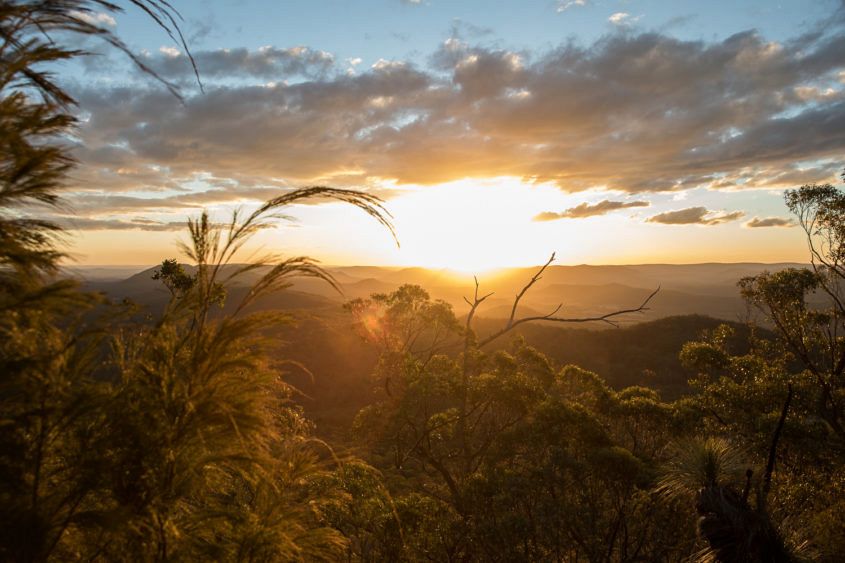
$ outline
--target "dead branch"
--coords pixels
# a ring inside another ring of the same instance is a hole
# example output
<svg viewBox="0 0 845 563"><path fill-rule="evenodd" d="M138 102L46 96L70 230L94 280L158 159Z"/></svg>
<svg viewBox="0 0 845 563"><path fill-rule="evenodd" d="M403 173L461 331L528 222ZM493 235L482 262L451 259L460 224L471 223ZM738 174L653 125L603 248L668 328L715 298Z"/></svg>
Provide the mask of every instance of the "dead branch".
<svg viewBox="0 0 845 563"><path fill-rule="evenodd" d="M477 346L480 348L490 343L524 323L536 321L543 321L563 323L575 323L602 322L615 327L620 326L616 320L620 316L635 313L640 313L649 310L648 306L651 301L660 290L660 286L651 293L635 308L623 309L600 315L584 317L563 317L555 316L564 305L560 303L554 310L547 314L516 318L517 308L522 298L533 285L542 278L542 275L555 258L554 252L550 258L518 293L515 297L509 319L503 328L480 341ZM471 308L467 318L466 328L468 336L471 329L471 323L479 306L491 293L479 298L478 295L479 285L476 277L475 297L473 303L464 298Z"/></svg>
<svg viewBox="0 0 845 563"><path fill-rule="evenodd" d="M472 303L465 297L463 298L466 303L470 305L471 308L466 321L467 334L469 334L471 323L478 306L485 300L494 294L494 292L489 293L479 298L479 283L477 277L474 275L475 286L474 299Z"/></svg>
<svg viewBox="0 0 845 563"><path fill-rule="evenodd" d="M515 297L510 316L506 327L509 328L513 326L516 312L519 302L526 292L538 281L542 278L542 275L548 266L554 261L556 252L553 252L548 260Z"/></svg>

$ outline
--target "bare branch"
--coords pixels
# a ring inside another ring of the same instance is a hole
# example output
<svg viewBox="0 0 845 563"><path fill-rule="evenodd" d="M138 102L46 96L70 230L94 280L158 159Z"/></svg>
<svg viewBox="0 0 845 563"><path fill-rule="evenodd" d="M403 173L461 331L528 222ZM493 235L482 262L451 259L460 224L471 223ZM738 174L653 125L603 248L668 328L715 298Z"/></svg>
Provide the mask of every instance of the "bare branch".
<svg viewBox="0 0 845 563"><path fill-rule="evenodd" d="M479 342L478 347L480 348L492 342L521 324L534 321L544 321L566 323L602 322L614 327L620 326L616 319L622 315L649 311L648 305L661 289L659 286L642 301L639 306L633 308L617 310L603 315L584 317L559 317L555 316L564 305L560 303L554 310L544 315L537 315L516 319L516 313L520 301L532 286L542 279L542 275L553 262L556 254L552 253L551 257L539 269L523 288L516 295L512 306L511 313L504 327ZM475 286L473 302L464 296L464 300L470 307L466 322L465 355L470 344L471 323L480 304L494 293L492 292L479 298L479 280L474 276Z"/></svg>
<svg viewBox="0 0 845 563"><path fill-rule="evenodd" d="M648 305L660 290L660 286L651 293L648 295L640 305L634 308L617 310L603 315L584 317L559 317L555 316L562 306L560 305L553 311L545 315L539 315L526 317L516 320L510 320L503 328L487 337L478 343L478 347L480 348L490 343L509 332L517 326L524 323L536 321L544 321L564 323L575 323L602 322L618 328L619 325L615 318L627 314L644 312L650 309Z"/></svg>
<svg viewBox="0 0 845 563"><path fill-rule="evenodd" d="M471 308L467 318L466 325L467 335L469 333L474 315L479 305L495 293L491 292L479 298L479 283L477 277L474 275L475 286L473 303L471 302L465 297L462 299L470 305Z"/></svg>
<svg viewBox="0 0 845 563"><path fill-rule="evenodd" d="M522 289L516 296L514 300L511 313L508 322L506 326L509 328L513 326L516 312L519 302L526 292L538 281L542 278L542 275L549 265L554 261L556 252L553 252L548 260ZM555 312L560 309L559 305Z"/></svg>

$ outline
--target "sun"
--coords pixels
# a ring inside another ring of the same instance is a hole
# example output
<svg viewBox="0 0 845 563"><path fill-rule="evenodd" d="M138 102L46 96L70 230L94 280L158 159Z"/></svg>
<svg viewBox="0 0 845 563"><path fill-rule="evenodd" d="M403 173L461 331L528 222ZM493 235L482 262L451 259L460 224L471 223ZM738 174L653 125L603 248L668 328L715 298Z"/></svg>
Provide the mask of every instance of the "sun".
<svg viewBox="0 0 845 563"><path fill-rule="evenodd" d="M405 194L389 202L389 208L394 217L401 245L396 257L399 264L451 270L458 274L482 274L509 267L541 264L555 248L557 242L549 239L546 244L537 245L537 232L545 227L531 220L543 206L560 206L561 192L552 186L527 186L517 179L500 178L489 180L464 180L426 187Z"/></svg>

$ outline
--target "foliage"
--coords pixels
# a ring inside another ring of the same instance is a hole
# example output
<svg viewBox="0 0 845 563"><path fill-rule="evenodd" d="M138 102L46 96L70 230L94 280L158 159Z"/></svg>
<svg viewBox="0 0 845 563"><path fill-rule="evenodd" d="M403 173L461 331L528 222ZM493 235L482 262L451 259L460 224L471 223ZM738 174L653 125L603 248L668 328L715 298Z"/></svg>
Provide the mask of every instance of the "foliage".
<svg viewBox="0 0 845 563"><path fill-rule="evenodd" d="M159 269L157 269L152 277L153 280L161 281L167 288L170 292L172 297L178 295L183 296L191 290L197 280L186 273L182 265L175 259L168 259L163 261Z"/></svg>
<svg viewBox="0 0 845 563"><path fill-rule="evenodd" d="M28 214L34 204L56 206L61 202L58 193L74 163L63 140L76 122L70 111L74 101L56 82L49 65L83 54L54 40L66 33L99 37L138 61L118 38L87 16L94 10L117 11L117 5L97 0L67 0L50 2L21 1L0 4L0 198L0 368L2 443L0 449L2 540L0 558L25 561L45 559L66 549L64 540L97 491L103 467L92 456L104 435L104 413L111 397L109 387L95 375L101 365L105 333L103 324L87 322L85 315L99 299L77 293L71 281L54 279L61 253L57 246L61 232L56 225ZM154 0L138 0L129 2L152 16L167 32L178 34L170 5ZM119 324L119 310L113 318Z"/></svg>
<svg viewBox="0 0 845 563"><path fill-rule="evenodd" d="M281 361L268 355L267 329L287 320L284 314L246 314L251 302L286 285L291 276L312 276L334 284L330 276L308 257L280 259L269 255L243 267L230 263L253 234L279 216L284 206L311 199L332 199L352 204L393 230L378 198L358 191L316 187L288 191L243 217L238 211L226 225L214 224L206 213L189 222L190 240L181 247L193 262L191 275L174 260L165 260L155 275L172 292L170 304L155 322L132 322L131 310L76 291L72 282L54 279L58 268L58 226L29 216L29 203L59 205L61 188L74 162L61 138L73 128L72 100L45 67L83 54L56 41L67 33L99 37L127 54L144 70L148 70L115 35L91 22L93 10L117 11L120 7L101 0L9 1L0 4L0 59L0 209L0 392L0 559L12 561L79 560L334 560L347 543L338 530L326 524L322 508L335 497L334 489L316 490L311 483L331 471L333 456L321 454L309 425L290 401L291 389L282 379ZM240 275L260 268L264 272L228 316L210 314ZM179 36L175 13L166 1L129 0L173 35Z"/></svg>
<svg viewBox="0 0 845 563"><path fill-rule="evenodd" d="M731 330L725 326L684 347L680 359L699 374L692 382L698 393L686 403L702 418L712 452L730 442L746 451L747 475L744 486L738 479L711 478L697 493L702 535L709 540L710 555L721 562L756 553L757 559L792 560L809 557L821 561L836 561L843 546L840 534L827 518L839 510L842 489L840 477L843 465L843 415L845 352L842 335L845 310L842 306L842 193L832 186L810 185L786 192L786 205L796 216L807 238L812 260L809 269L794 268L742 279L738 284L745 299L775 333L768 339L752 333L749 351L740 354L730 348Z"/></svg>
<svg viewBox="0 0 845 563"><path fill-rule="evenodd" d="M165 261L157 276L174 287L172 303L154 325L105 321L96 337L55 329L50 347L19 323L10 323L4 358L7 363L3 411L9 439L3 444L4 502L4 550L9 559L42 560L52 556L121 559L129 552L154 560L211 558L218 559L296 560L334 557L345 543L337 530L322 524L321 507L333 495L315 496L308 482L328 470L307 442L308 425L289 401L290 391L267 351L266 329L287 318L278 313L244 314L248 303L279 287L293 275L328 276L307 258L287 259L271 265L236 307L234 316L212 317L208 313L222 299L218 275L225 271L227 284L255 265L227 269L226 262L254 231L236 219L226 226L213 225L205 214L190 223L195 275L190 277L175 261ZM311 197L331 197L337 190L308 189L289 193L278 205ZM345 191L342 197L366 207L367 199ZM263 215L253 215L244 221L260 222Z"/></svg>
<svg viewBox="0 0 845 563"><path fill-rule="evenodd" d="M811 257L811 270L790 269L776 274L765 273L739 282L744 296L775 326L783 343L814 379L817 404L816 413L826 424L832 436L832 445L844 453L845 437L845 336L841 333L845 322L845 294L841 293L845 276L842 261L845 251L845 194L828 184L824 185L807 185L787 192L785 197L787 206L796 216L806 235Z"/></svg>
<svg viewBox="0 0 845 563"><path fill-rule="evenodd" d="M462 352L454 346L442 350L453 353L430 356L425 345L419 350L393 344L407 341L394 335L378 338L384 344L383 357L393 357L391 393L382 392L375 403L361 411L355 425L368 451L367 458L384 472L397 506L422 495L443 516L437 537L419 537L432 531L400 518L405 560L453 560L520 561L585 559L590 561L625 560L678 560L693 547L692 525L673 516L674 506L651 493L673 428L681 430L674 422L673 409L650 390L633 388L616 394L596 375L571 365L559 370L542 354L517 337L507 350L485 353L471 345ZM413 325L415 334L436 334L436 326L460 327L455 318L427 313L438 307L422 289L406 286L389 295L376 295L368 302L355 301L348 306L362 325L372 310L361 303L415 303L401 309L403 322L373 324L382 330L395 326L401 331ZM412 324L404 314L420 311ZM377 543L385 540L375 533L369 539Z"/></svg>

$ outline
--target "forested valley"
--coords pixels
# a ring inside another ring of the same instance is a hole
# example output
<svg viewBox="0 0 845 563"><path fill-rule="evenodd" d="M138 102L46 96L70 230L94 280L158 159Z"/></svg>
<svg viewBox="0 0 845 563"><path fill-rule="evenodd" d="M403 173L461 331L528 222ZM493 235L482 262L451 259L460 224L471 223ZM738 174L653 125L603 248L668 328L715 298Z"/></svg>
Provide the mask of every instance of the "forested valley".
<svg viewBox="0 0 845 563"><path fill-rule="evenodd" d="M786 192L785 203L809 241L808 264L736 279L748 315L731 321L696 315L645 319L641 315L660 306L661 290L655 286L626 306L570 316L566 308L538 312L520 307L552 264L532 268L498 314L486 315L485 277L465 287L463 307L432 297L426 287L411 283L351 299L323 315L284 305L291 281L304 278L339 287L331 272L306 256L246 258L243 245L295 203L331 199L367 214L392 236L393 224L380 199L366 192L318 186L285 191L252 212L234 213L228 223L214 222L206 213L189 220L184 245L143 276L157 288L157 304L95 290L65 275L61 228L28 214L34 203L56 206L74 161L65 142L75 126L74 101L42 65L78 56L74 48L51 41L41 30L102 36L120 51L121 41L78 14L116 7L97 0L0 3L0 350L0 561L444 561L734 562L841 561L845 543L845 193L830 184L808 184ZM132 0L178 38L167 2Z"/></svg>

